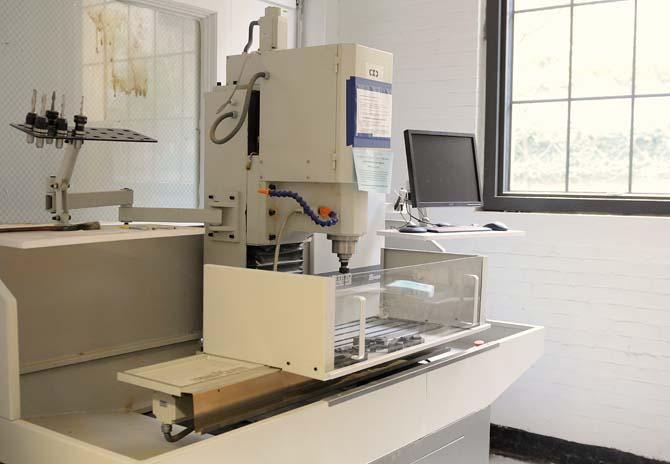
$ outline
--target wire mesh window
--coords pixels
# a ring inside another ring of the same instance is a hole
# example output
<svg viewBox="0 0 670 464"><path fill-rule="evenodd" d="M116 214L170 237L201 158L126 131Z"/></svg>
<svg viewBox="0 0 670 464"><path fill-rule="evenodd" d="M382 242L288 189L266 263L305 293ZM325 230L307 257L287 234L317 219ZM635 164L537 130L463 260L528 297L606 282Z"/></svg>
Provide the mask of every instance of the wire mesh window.
<svg viewBox="0 0 670 464"><path fill-rule="evenodd" d="M0 93L5 108L0 118L0 134L6 143L0 157L0 222L44 222L49 219L44 207L46 178L56 172L63 152L50 146L40 150L25 143L25 138L9 129L9 122L21 122L29 108L32 88L50 94L53 89L66 95L65 115L72 124L72 117L79 109L80 95L85 97L84 110L90 127L122 127L132 129L158 139L159 144L85 142L72 179L72 192L132 188L135 193L135 204L143 206L179 207L198 207L199 173L200 35L199 20L135 3L129 4L121 1L61 0L11 0L6 3L0 23L1 65L7 71ZM116 208L74 210L73 220L116 220Z"/></svg>
<svg viewBox="0 0 670 464"><path fill-rule="evenodd" d="M510 192L662 196L670 193L670 61L662 57L659 47L670 39L667 19L670 15L670 0L516 0L508 11L508 64L506 102L506 164L504 190Z"/></svg>

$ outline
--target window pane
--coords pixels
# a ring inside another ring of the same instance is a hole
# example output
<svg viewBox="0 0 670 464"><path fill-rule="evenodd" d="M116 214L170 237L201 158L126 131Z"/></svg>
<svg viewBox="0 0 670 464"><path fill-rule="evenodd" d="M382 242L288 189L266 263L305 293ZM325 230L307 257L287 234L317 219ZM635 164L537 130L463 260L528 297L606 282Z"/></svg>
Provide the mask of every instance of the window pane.
<svg viewBox="0 0 670 464"><path fill-rule="evenodd" d="M630 95L632 86L632 66L634 14L634 2L630 0L625 1L578 6L574 8L573 55L573 74L572 93L573 97L583 97L617 95ZM544 47L553 48L546 43Z"/></svg>
<svg viewBox="0 0 670 464"><path fill-rule="evenodd" d="M85 67L85 82L91 81L84 91L90 126L127 127L157 138L159 144L99 144L104 150L97 149L79 162L76 171L87 176L77 179L77 190L128 187L134 190L136 204L142 206L190 207L197 205L199 160L198 136L195 129L200 91L199 46L199 29L198 20L142 7L132 6L118 2L106 2L97 15L89 15L85 20L98 24L105 28L107 39L115 38L119 33L109 31L123 31L123 40L114 40L98 47L97 52L105 56L108 64ZM108 218L97 211L76 211L77 218ZM182 53L185 29L189 31L192 52ZM108 219L113 219L117 213L110 209ZM184 101L190 102L186 115ZM104 76L98 76L99 70L103 70Z"/></svg>
<svg viewBox="0 0 670 464"><path fill-rule="evenodd" d="M131 58L137 58L151 56L154 54L155 16L155 11L148 8L135 7L131 5L129 10L130 50Z"/></svg>
<svg viewBox="0 0 670 464"><path fill-rule="evenodd" d="M161 77L156 81L156 112L168 118L180 117L182 113L182 101L183 77L182 73L183 69L183 55L171 55L173 56L160 57L156 58L156 75Z"/></svg>
<svg viewBox="0 0 670 464"><path fill-rule="evenodd" d="M571 0L514 0L514 8L516 11L530 9L534 9L548 7L556 6L565 5L569 6Z"/></svg>
<svg viewBox="0 0 670 464"><path fill-rule="evenodd" d="M668 27L668 18L670 18L670 0L639 0L638 9L637 49L636 64L636 93L670 93L670 61L665 54L661 54L659 47L670 42L670 27Z"/></svg>
<svg viewBox="0 0 670 464"><path fill-rule="evenodd" d="M630 99L579 101L572 102L570 156L569 192L624 193L628 191L628 173L630 146L630 133L631 103Z"/></svg>
<svg viewBox="0 0 670 464"><path fill-rule="evenodd" d="M156 51L158 55L177 53L183 51L183 21L181 17L166 13L159 12L156 16L156 34L157 38Z"/></svg>
<svg viewBox="0 0 670 464"><path fill-rule="evenodd" d="M563 102L555 103L541 103L517 104L513 105L512 118L512 129L510 163L510 191L565 191L565 185L567 123L567 103Z"/></svg>
<svg viewBox="0 0 670 464"><path fill-rule="evenodd" d="M633 186L632 191L636 193L651 193L655 194L662 193L666 194L670 193L670 97L662 98L640 98L635 101L635 123L633 169Z"/></svg>
<svg viewBox="0 0 670 464"><path fill-rule="evenodd" d="M515 101L532 99L563 98L568 97L570 9L565 7L560 9L532 12L515 15L514 24L513 83L512 97Z"/></svg>
<svg viewBox="0 0 670 464"><path fill-rule="evenodd" d="M10 118L0 128L5 151L17 156L5 156L0 164L0 185L4 200L0 202L0 222L48 222L51 216L44 208L45 178L56 173L63 153L50 144L38 150L7 124L29 109L31 91L36 86L40 94L57 91L57 110L60 105L62 93L66 95L65 115L72 125L72 115L79 111L81 95L85 96L84 109L90 127L120 127L132 129L159 139L159 144L86 142L75 169L72 187L73 192L112 190L128 187L134 190L136 206L193 207L198 205L199 153L200 37L199 20L165 12L158 14L159 8L135 6L140 3L157 4L162 2L113 2L101 0L23 0L3 3L3 14L0 18L0 34L11 39L11 46L3 47L0 59L4 79L0 97ZM73 210L72 221L90 220L113 221L118 219L118 207ZM157 46L177 57L186 46L190 51L183 59L166 71L165 61L171 56L160 57L161 75L156 70ZM155 95L160 88L162 101L158 102ZM173 118L175 123L171 126L164 122Z"/></svg>

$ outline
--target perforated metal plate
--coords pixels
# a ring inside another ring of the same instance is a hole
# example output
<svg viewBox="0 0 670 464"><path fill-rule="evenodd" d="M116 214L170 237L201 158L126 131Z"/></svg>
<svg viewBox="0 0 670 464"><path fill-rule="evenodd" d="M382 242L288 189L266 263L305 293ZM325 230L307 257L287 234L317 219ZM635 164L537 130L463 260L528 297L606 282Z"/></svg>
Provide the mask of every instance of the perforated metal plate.
<svg viewBox="0 0 670 464"><path fill-rule="evenodd" d="M113 128L95 128L91 127L85 129L83 134L79 133L75 134L71 131L65 136L39 134L33 130L30 125L12 123L11 126L21 131L32 135L38 138L46 138L72 140L110 141L115 142L143 142L156 143L157 140L129 129Z"/></svg>

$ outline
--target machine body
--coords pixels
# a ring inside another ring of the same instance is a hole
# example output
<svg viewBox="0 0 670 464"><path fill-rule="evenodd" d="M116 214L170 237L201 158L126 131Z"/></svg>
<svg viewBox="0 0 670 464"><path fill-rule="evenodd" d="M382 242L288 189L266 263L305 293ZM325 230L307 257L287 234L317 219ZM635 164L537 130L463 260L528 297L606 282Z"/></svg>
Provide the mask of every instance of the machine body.
<svg viewBox="0 0 670 464"><path fill-rule="evenodd" d="M218 116L217 112L239 85L246 83L257 73L266 73L270 77L257 80L254 89L238 89L229 106L239 113L248 92L253 92L247 118L238 134L222 146L207 139L205 150L205 195L210 209L220 208L220 202L234 197L239 207L229 209L224 226L209 226L205 241L206 263L244 266L253 247L275 245L281 234L283 244L299 242L314 233L326 233L333 242L333 250L345 265L354 252L356 240L367 231L367 193L357 189L351 135L352 125L359 114L378 118L378 125L388 125L388 140L373 140L383 151L390 148L390 105L380 109L377 100L390 98L390 85L393 62L391 54L354 44L342 44L298 49L276 50L228 57L227 76L228 85L219 87L205 96L205 121L208 129ZM338 222L330 226L317 225L308 215L293 216L287 224L285 233L279 234L283 220L300 206L290 198L269 196L258 193L259 188L295 192L313 209L325 208L338 214ZM357 99L351 89L356 80L363 81L371 88L389 89L387 93L368 91L373 96L367 100ZM228 118L217 127L216 136L228 133L238 124L237 118ZM372 68L376 70L376 80L369 79Z"/></svg>
<svg viewBox="0 0 670 464"><path fill-rule="evenodd" d="M206 224L205 263L245 267L269 247L301 243L314 233L324 233L332 242L332 250L340 259L342 273L348 273L348 264L359 238L367 232L367 192L359 190L355 173L354 150L390 151L391 140L393 56L389 53L355 44L339 44L286 50L287 26L279 8L267 7L265 16L249 25L249 40L242 54L227 57L226 85L205 94L204 209L197 210L149 208L122 206L118 212L121 222L142 221L192 222L199 219ZM250 52L256 26L260 27L260 49Z"/></svg>
<svg viewBox="0 0 670 464"><path fill-rule="evenodd" d="M405 250L382 250L381 271L347 273L358 239L367 232L367 193L358 189L355 166L358 149L368 157L391 150L392 54L351 43L287 50L287 24L279 8L269 7L264 17L251 23L244 53L228 58L226 84L205 95L204 209L141 208L132 206L132 192L68 194L69 180L83 140L104 140L109 129L88 128L81 110L71 135L59 136L57 123L43 125L46 102L37 116L34 103L24 125L13 125L41 147L48 137L68 144L61 171L47 192L61 223L71 208L118 203L120 221L204 222L205 228L142 230L114 226L62 236L0 234L0 263L0 363L0 461L10 464L51 463L157 464L239 462L399 464L421 462L488 462L489 405L542 354L543 328L485 319L486 258ZM325 233L340 261L340 276L308 276L239 268L272 266L278 271L279 255L294 259L302 242L314 233ZM250 52L257 26L260 30L260 51ZM124 141L155 142L135 132Z"/></svg>

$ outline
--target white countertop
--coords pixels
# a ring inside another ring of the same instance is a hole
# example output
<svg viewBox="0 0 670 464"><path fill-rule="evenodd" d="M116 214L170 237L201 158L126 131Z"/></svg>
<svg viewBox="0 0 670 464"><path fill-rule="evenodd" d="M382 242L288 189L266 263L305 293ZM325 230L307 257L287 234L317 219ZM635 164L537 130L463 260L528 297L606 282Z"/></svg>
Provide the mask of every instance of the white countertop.
<svg viewBox="0 0 670 464"><path fill-rule="evenodd" d="M180 226L173 229L142 230L130 229L121 225L105 224L98 230L62 232L56 231L6 232L0 234L0 246L22 249L28 249L82 244L129 240L198 235L204 235L204 227Z"/></svg>
<svg viewBox="0 0 670 464"><path fill-rule="evenodd" d="M453 232L441 233L433 233L429 232L421 233L404 233L394 229L377 230L377 235L387 237L400 238L409 240L428 241L437 241L466 239L477 238L489 238L512 237L521 237L525 236L525 232L520 230L494 231Z"/></svg>

